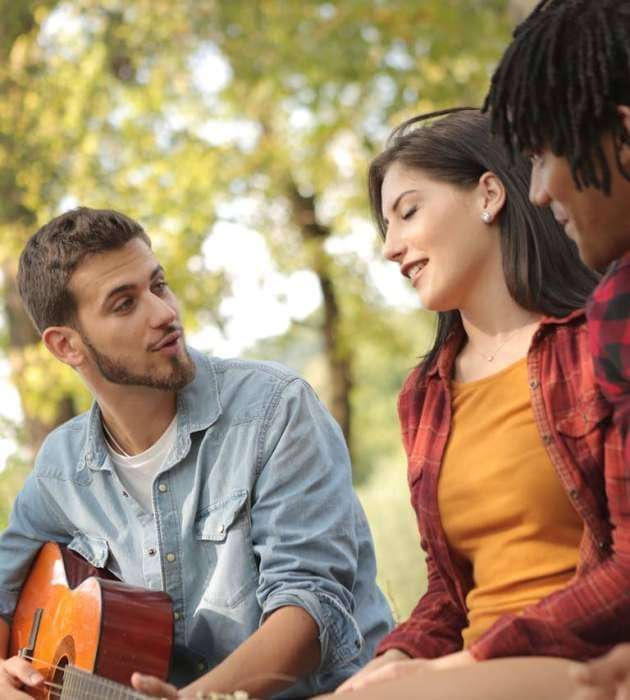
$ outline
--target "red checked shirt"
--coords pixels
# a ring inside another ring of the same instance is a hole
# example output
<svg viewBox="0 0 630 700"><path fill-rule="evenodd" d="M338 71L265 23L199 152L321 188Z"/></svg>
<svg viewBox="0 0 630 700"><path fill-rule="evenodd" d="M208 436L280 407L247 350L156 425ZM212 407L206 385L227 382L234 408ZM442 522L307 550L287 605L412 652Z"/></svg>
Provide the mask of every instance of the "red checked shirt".
<svg viewBox="0 0 630 700"><path fill-rule="evenodd" d="M595 381L583 311L577 311L563 319L545 318L534 336L528 355L528 372L532 406L538 430L560 480L584 524L576 574L568 585L515 615L502 616L468 649L476 659L523 655L541 655L585 659L601 655L617 642L630 641L630 467L624 468L619 435L610 418L611 407L603 398ZM463 339L463 331L451 335L433 366L422 376L417 368L409 376L398 399L403 440L408 458L408 479L428 568L428 589L410 616L380 643L378 654L395 647L413 657L436 658L462 649L461 632L467 621L466 596L473 586L470 563L459 559L449 548L438 510L437 491L439 473L451 425L451 399L449 387L454 361Z"/></svg>
<svg viewBox="0 0 630 700"><path fill-rule="evenodd" d="M613 421L617 425L623 442L625 463L630 466L630 252L614 264L595 290L587 306L587 313L590 345L595 367L595 374L602 392L613 408Z"/></svg>

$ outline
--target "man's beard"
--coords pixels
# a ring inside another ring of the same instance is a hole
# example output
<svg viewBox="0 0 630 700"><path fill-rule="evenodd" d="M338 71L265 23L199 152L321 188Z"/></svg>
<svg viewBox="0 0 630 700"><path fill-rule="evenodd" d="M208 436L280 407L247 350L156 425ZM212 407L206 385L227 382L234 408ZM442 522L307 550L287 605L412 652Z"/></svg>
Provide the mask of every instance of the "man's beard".
<svg viewBox="0 0 630 700"><path fill-rule="evenodd" d="M111 357L97 350L84 333L79 331L84 344L88 349L103 377L107 380L115 384L131 386L142 386L167 391L178 391L182 389L192 381L195 375L196 367L184 344L184 358L176 357L169 358L172 371L166 376L156 376L150 373L146 374L134 373L126 367L123 360ZM168 333L176 329L167 329Z"/></svg>

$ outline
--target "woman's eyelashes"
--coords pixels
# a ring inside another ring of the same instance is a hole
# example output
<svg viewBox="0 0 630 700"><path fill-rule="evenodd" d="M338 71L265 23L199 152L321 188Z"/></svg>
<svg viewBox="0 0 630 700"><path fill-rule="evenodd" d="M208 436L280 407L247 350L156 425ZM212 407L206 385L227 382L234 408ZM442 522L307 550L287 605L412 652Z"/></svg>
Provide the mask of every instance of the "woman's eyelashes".
<svg viewBox="0 0 630 700"><path fill-rule="evenodd" d="M401 218L404 220L408 220L409 219L416 213L417 209L417 205L414 205L403 213Z"/></svg>

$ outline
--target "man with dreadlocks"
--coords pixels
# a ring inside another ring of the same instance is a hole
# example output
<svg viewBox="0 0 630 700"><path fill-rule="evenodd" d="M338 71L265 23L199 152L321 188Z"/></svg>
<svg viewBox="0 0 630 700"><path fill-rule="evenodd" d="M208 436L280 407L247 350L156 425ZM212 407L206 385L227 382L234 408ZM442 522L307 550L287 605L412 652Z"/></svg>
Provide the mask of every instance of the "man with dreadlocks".
<svg viewBox="0 0 630 700"><path fill-rule="evenodd" d="M491 111L494 132L512 149L530 154L533 163L530 197L537 206L549 206L570 237L576 241L583 260L591 267L606 273L588 304L590 342L596 373L602 392L613 408L613 417L624 440L624 465L630 468L630 0L542 0L514 33L514 37L495 73L485 107ZM610 655L577 670L575 677L585 685L583 699L630 697L630 647L619 647ZM612 498L628 499L630 472L617 475L618 494ZM630 556L630 542L615 541L614 557Z"/></svg>
<svg viewBox="0 0 630 700"><path fill-rule="evenodd" d="M491 111L494 131L513 149L530 154L533 163L530 197L537 206L550 206L556 218L576 242L583 260L592 268L606 273L589 304L591 343L602 391L615 409L615 418L625 438L625 462L630 463L630 0L543 0L520 26L495 73L485 107Z"/></svg>

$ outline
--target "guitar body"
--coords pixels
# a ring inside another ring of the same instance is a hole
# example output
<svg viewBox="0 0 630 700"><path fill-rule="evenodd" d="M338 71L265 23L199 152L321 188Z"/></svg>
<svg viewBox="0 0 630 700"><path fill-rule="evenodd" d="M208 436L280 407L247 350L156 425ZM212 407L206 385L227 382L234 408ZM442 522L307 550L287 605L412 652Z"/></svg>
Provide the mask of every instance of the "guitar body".
<svg viewBox="0 0 630 700"><path fill-rule="evenodd" d="M51 684L62 687L65 667L72 666L127 686L134 670L150 674L165 680L168 676L173 640L173 622L171 602L167 594L128 586L116 580L107 572L92 567L79 556L54 543L47 543L39 552L21 592L11 627L10 654L17 655L23 649L33 660L33 664ZM40 697L49 699L62 697L59 691L47 690ZM36 635L33 631L38 609L42 611Z"/></svg>

